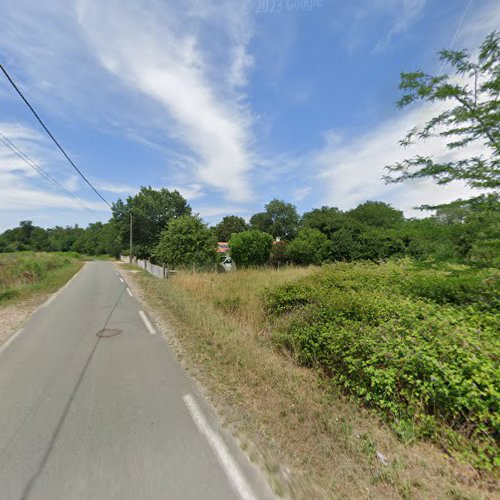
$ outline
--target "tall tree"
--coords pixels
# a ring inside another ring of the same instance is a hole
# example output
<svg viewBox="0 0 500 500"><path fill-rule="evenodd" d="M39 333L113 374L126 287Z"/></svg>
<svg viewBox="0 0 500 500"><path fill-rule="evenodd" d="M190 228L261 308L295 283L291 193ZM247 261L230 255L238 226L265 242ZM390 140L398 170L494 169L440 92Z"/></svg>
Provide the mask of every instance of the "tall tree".
<svg viewBox="0 0 500 500"><path fill-rule="evenodd" d="M244 219L241 217L233 215L225 216L215 227L215 233L218 241L223 242L228 242L232 234L242 232L248 229L248 227Z"/></svg>
<svg viewBox="0 0 500 500"><path fill-rule="evenodd" d="M327 236L318 229L306 227L299 231L298 236L288 245L288 252L291 259L294 263L306 265L311 264L320 264L328 258L331 248L331 243L328 239Z"/></svg>
<svg viewBox="0 0 500 500"><path fill-rule="evenodd" d="M455 75L433 75L420 71L401 74L400 89L405 92L398 102L398 107L404 107L417 101L440 102L448 104L447 108L427 122L422 129L413 128L400 143L407 146L417 139L425 140L430 137L439 137L444 140L448 149L453 150L463 148L478 141L483 144L487 152L481 155L475 155L449 161L436 161L430 156L418 156L387 166L389 174L385 178L387 182L401 182L406 180L431 177L439 184L445 184L457 180L463 181L470 187L484 189L486 193L497 190L500 185L500 37L496 31L488 35L480 47L477 57L473 59L467 51L441 50L440 60L451 65ZM481 195L474 199L481 202L487 196Z"/></svg>
<svg viewBox="0 0 500 500"><path fill-rule="evenodd" d="M172 219L191 214L191 209L187 202L178 191L170 191L164 188L158 190L143 186L135 196L129 196L125 204L121 199L112 205L112 221L120 236L122 245L127 248L129 243L130 229L130 218L132 214L133 224L133 232L134 254L140 257L149 257L153 249L158 242L162 231L167 228L168 224Z"/></svg>
<svg viewBox="0 0 500 500"><path fill-rule="evenodd" d="M171 221L167 228L162 232L160 240L154 250L153 254L156 260L172 267L188 267L205 268L211 266L215 260L215 242L213 234L198 216L184 215Z"/></svg>
<svg viewBox="0 0 500 500"><path fill-rule="evenodd" d="M346 220L346 216L337 207L322 206L321 208L317 208L303 214L302 221L303 227L317 229L323 233L330 237L334 234L334 232L342 228Z"/></svg>
<svg viewBox="0 0 500 500"><path fill-rule="evenodd" d="M398 226L405 220L402 212L383 202L372 201L368 201L359 205L354 209L350 210L347 214L359 222L375 227L384 228L392 228Z"/></svg>
<svg viewBox="0 0 500 500"><path fill-rule="evenodd" d="M279 237L289 241L294 238L299 227L300 217L295 206L282 200L274 199L264 207L264 211L253 215L250 220L250 224L253 228L270 234L275 237Z"/></svg>

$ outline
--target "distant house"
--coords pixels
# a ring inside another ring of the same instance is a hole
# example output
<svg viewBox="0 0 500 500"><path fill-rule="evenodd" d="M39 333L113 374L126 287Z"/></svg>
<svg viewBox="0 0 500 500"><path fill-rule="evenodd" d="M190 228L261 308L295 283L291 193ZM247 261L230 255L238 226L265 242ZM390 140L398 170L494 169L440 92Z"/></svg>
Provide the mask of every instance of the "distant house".
<svg viewBox="0 0 500 500"><path fill-rule="evenodd" d="M228 242L218 242L216 252L219 253L223 254L225 253L229 253L229 246Z"/></svg>

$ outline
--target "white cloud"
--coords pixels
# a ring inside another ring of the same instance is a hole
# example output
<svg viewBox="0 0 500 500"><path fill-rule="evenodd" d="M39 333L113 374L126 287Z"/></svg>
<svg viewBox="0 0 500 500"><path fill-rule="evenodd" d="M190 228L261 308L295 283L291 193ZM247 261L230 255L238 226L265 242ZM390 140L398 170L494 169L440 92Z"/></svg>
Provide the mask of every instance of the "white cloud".
<svg viewBox="0 0 500 500"><path fill-rule="evenodd" d="M188 146L195 157L195 174L199 182L217 189L229 200L248 200L251 195L248 178L250 167L248 147L251 116L234 87L244 83L246 71L250 64L245 47L249 36L235 36L235 19L242 23L237 15L243 16L242 9L229 2L224 2L218 8L198 2L186 2L175 7L153 1L136 4L111 1L104 3L83 0L78 3L78 21L102 66L124 81L128 86L153 99L167 112L173 123L169 130L171 136ZM206 52L213 44L219 50L225 43L228 47L227 52L218 57ZM201 22L213 39L202 38ZM229 87L222 84L229 79Z"/></svg>
<svg viewBox="0 0 500 500"><path fill-rule="evenodd" d="M372 0L370 1L345 3L344 8L350 19L349 23L344 23L341 18L336 18L332 23L335 30L344 33L343 41L347 46L348 50L353 51L368 42L372 44L374 52L381 51L391 47L397 37L405 34L421 17L426 6L427 0Z"/></svg>
<svg viewBox="0 0 500 500"><path fill-rule="evenodd" d="M477 48L482 42L487 34L494 30L498 30L500 25L500 3L496 0L491 0L484 2L480 8L474 8L474 0L471 0L471 5L467 10L463 9L466 16L464 22L459 25L455 34L453 46L454 49L461 49L465 46L473 50Z"/></svg>
<svg viewBox="0 0 500 500"><path fill-rule="evenodd" d="M126 194L131 195L135 194L140 190L137 187L125 184L108 182L108 181L98 180L94 181L95 187L99 190L117 194Z"/></svg>
<svg viewBox="0 0 500 500"><path fill-rule="evenodd" d="M34 210L56 208L64 208L70 210L85 210L82 206L77 203L75 199L58 191L56 187L43 178L25 161L17 155L2 142L0 146L0 210L9 211ZM0 131L7 139L9 144L28 156L31 161L36 165L52 176L52 170L46 159L51 159L51 153L45 155L46 146L44 137L32 129L19 124L2 122L0 126ZM66 175L63 177L59 176L58 182L70 191L78 186L77 178L73 175ZM83 204L89 208L98 211L107 210L107 206L100 202L82 200Z"/></svg>
<svg viewBox="0 0 500 500"><path fill-rule="evenodd" d="M66 189L71 192L74 192L78 190L80 186L80 178L76 175L72 175L63 181L59 183Z"/></svg>
<svg viewBox="0 0 500 500"><path fill-rule="evenodd" d="M327 192L324 196L324 202L347 210L367 200L381 200L393 203L396 207L404 210L407 215L417 215L413 207L425 204L435 204L448 202L459 197L466 197L478 193L458 182L445 186L439 186L429 180L425 180L386 186L381 177L386 173L385 166L419 154L447 161L460 157L464 152L459 150L451 151L447 150L442 140L438 138L429 139L424 142L420 142L406 148L401 147L398 142L412 126L420 126L437 113L439 108L435 106L422 105L380 124L375 130L352 139L346 139L342 142L327 140L325 147L315 155L313 161L319 168L321 182L327 184ZM481 144L475 143L468 148L468 154L479 154L485 149Z"/></svg>
<svg viewBox="0 0 500 500"><path fill-rule="evenodd" d="M310 186L303 186L305 187L300 187L293 190L292 193L292 200L296 202L304 200L310 193L312 189Z"/></svg>
<svg viewBox="0 0 500 500"><path fill-rule="evenodd" d="M425 216L427 212L415 211L413 207L425 204L432 205L447 203L458 198L465 198L479 194L479 190L471 190L462 181L440 186L429 179L416 180L399 184L386 185L381 177L386 173L385 166L419 154L446 161L457 159L465 155L478 155L482 153L488 153L483 145L477 142L470 145L466 151L460 150L448 151L442 140L436 138L421 142L407 148L401 147L398 142L410 129L426 122L444 108L436 105L421 104L398 112L395 117L380 123L372 130L361 135L351 138L337 130L325 132L325 147L312 155L312 161L319 170L319 180L326 191L323 197L324 203L331 204L343 209L349 209L366 200L381 200L386 201L403 210L407 216ZM500 5L494 0L490 0L479 9L471 10L464 23L460 22L455 31L455 48L467 47L474 52L487 34L500 25ZM400 20L393 27L394 34L406 29L405 18L408 23L417 18L425 2L400 0L380 0L374 6L401 7Z"/></svg>
<svg viewBox="0 0 500 500"><path fill-rule="evenodd" d="M393 38L403 33L421 16L427 0L378 0L372 3L372 7L385 11L390 18L391 25L385 37L378 41L373 49L376 51L382 50L391 45Z"/></svg>

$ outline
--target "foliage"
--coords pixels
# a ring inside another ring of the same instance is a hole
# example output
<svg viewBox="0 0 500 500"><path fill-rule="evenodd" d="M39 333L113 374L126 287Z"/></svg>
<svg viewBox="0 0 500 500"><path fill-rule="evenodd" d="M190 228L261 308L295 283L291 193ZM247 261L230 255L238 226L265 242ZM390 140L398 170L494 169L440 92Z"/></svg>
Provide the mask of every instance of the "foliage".
<svg viewBox="0 0 500 500"><path fill-rule="evenodd" d="M245 221L242 217L232 215L230 216L225 216L215 227L215 232L218 242L228 242L232 234L242 232L248 229L248 227Z"/></svg>
<svg viewBox="0 0 500 500"><path fill-rule="evenodd" d="M346 220L346 216L338 208L334 207L323 206L323 207L314 209L303 214L302 221L302 226L319 230L330 238L337 231L341 229Z"/></svg>
<svg viewBox="0 0 500 500"><path fill-rule="evenodd" d="M50 253L17 252L0 255L0 303L17 297L28 292L36 291L45 285L50 288L51 281L54 277L58 278L61 270L65 274L76 270L76 260L74 256L69 254Z"/></svg>
<svg viewBox="0 0 500 500"><path fill-rule="evenodd" d="M487 36L481 46L476 61L465 51L456 51L444 50L440 52L441 62L450 64L456 75L452 77L447 75L435 76L419 71L401 74L400 88L406 92L398 102L399 107L403 107L417 101L440 102L450 104L447 108L427 122L421 130L412 129L400 144L405 145L412 144L415 138L424 140L430 137L439 137L445 140L447 148L451 150L461 149L479 141L484 145L490 154L460 158L445 162L438 162L429 156L419 156L396 163L387 167L389 174L385 179L389 182L399 182L407 180L430 177L440 184L461 180L471 187L489 190L498 190L500 183L500 37L496 31ZM476 202L486 200L485 195L474 198Z"/></svg>
<svg viewBox="0 0 500 500"><path fill-rule="evenodd" d="M143 186L135 196L129 196L125 203L120 200L113 204L111 221L118 233L121 247L128 247L130 234L130 215L132 215L133 223L133 255L142 258L149 257L160 238L161 232L166 228L171 220L185 214L191 215L191 208L177 190L171 191L164 188L158 190Z"/></svg>
<svg viewBox="0 0 500 500"><path fill-rule="evenodd" d="M107 254L119 258L121 251L120 239L114 225L109 223L105 224L98 222L89 224L88 226L76 240L71 248L77 252L88 255L102 255Z"/></svg>
<svg viewBox="0 0 500 500"><path fill-rule="evenodd" d="M326 235L318 229L306 227L300 230L296 238L289 244L288 251L291 260L295 263L305 265L314 264L318 265L325 261L329 254L331 245Z"/></svg>
<svg viewBox="0 0 500 500"><path fill-rule="evenodd" d="M455 454L465 453L476 466L487 469L499 464L496 443L500 436L500 370L498 363L500 352L498 302L500 289L499 272L491 270L479 272L468 268L438 269L417 268L408 263L379 265L358 263L327 266L322 272L293 283L270 289L265 293L265 304L270 314L276 318L277 340L292 351L299 362L305 365L321 367L326 375L350 393L384 413L396 428L404 428L403 422L410 422L420 436L434 438Z"/></svg>
<svg viewBox="0 0 500 500"><path fill-rule="evenodd" d="M299 226L300 217L295 206L282 200L274 199L264 206L265 210L252 216L250 222L252 229L256 229L270 234L276 238L278 237L288 241L294 238Z"/></svg>
<svg viewBox="0 0 500 500"><path fill-rule="evenodd" d="M359 222L367 225L382 228L393 228L398 226L405 220L402 212L383 202L373 201L368 201L359 205L353 210L347 212L347 215Z"/></svg>
<svg viewBox="0 0 500 500"><path fill-rule="evenodd" d="M216 243L212 233L198 216L186 215L180 217L172 220L168 226L162 233L159 242L153 252L153 256L156 261L167 264L170 267L188 267L203 268L210 267L215 262L215 249Z"/></svg>
<svg viewBox="0 0 500 500"><path fill-rule="evenodd" d="M229 242L230 252L232 257L238 266L242 267L262 265L268 262L273 244L273 238L270 234L254 229L234 234L233 234Z"/></svg>
<svg viewBox="0 0 500 500"><path fill-rule="evenodd" d="M282 240L272 246L270 261L273 266L290 260L290 245L293 253L293 261L298 264L364 260L380 261L395 257L409 256L422 261L442 261L472 264L477 267L498 267L500 263L500 202L497 196L491 195L478 204L474 202L461 202L439 207L434 215L421 220L405 219L399 211L382 202L366 202L345 213L334 207L323 207L304 213L298 235L292 241ZM91 255L107 254L115 256L128 251L128 244L123 243L123 237L116 218L107 223L91 223L87 228L58 226L46 230L35 226L29 221L22 221L19 227L5 231L0 237L0 253L23 250L50 251L75 251ZM218 225L219 233L217 237L217 228L210 228L214 238L237 232L244 228L244 220L235 216L228 216ZM311 245L304 236L306 230L318 240L325 241L318 231L328 240L313 257ZM133 251L135 256L150 257L152 252L151 248L136 241ZM252 217L253 225L260 219L267 220L268 215L263 212ZM156 246L160 238L159 234L156 240L149 236ZM134 226L140 223L134 217Z"/></svg>
<svg viewBox="0 0 500 500"><path fill-rule="evenodd" d="M120 254L120 247L119 238L114 226L110 223L92 223L85 229L75 226L62 227L58 226L53 228L45 229L33 225L31 221L22 221L18 227L6 231L0 235L0 252L33 251L66 252L74 251L88 255L98 255L107 254L116 257Z"/></svg>

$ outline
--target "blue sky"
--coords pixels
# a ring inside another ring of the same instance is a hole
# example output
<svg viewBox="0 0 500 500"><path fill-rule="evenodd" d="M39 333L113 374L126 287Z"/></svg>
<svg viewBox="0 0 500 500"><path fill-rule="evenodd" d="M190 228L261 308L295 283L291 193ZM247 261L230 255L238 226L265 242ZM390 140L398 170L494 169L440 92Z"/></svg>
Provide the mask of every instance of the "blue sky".
<svg viewBox="0 0 500 500"><path fill-rule="evenodd" d="M348 209L366 200L383 200L415 217L415 205L448 201L469 192L461 183L439 188L426 180L403 185L385 185L381 178L384 166L419 151L448 156L440 143L431 141L410 151L401 149L396 142L407 130L431 117L436 110L426 104L397 110L399 72L421 68L430 72L440 70L435 53L442 48L475 48L489 31L500 26L500 4L494 0L381 0L361 1L319 0L171 1L161 0L78 0L72 1L0 0L0 59L82 171L110 202L136 192L142 184L179 190L207 222L216 223L223 215L237 214L247 218L275 196L295 203L301 212L326 204ZM110 211L70 168L4 79L0 81L0 131L92 210L84 209L70 197L55 189L0 143L0 231L28 218L41 226L80 224L109 219Z"/></svg>

